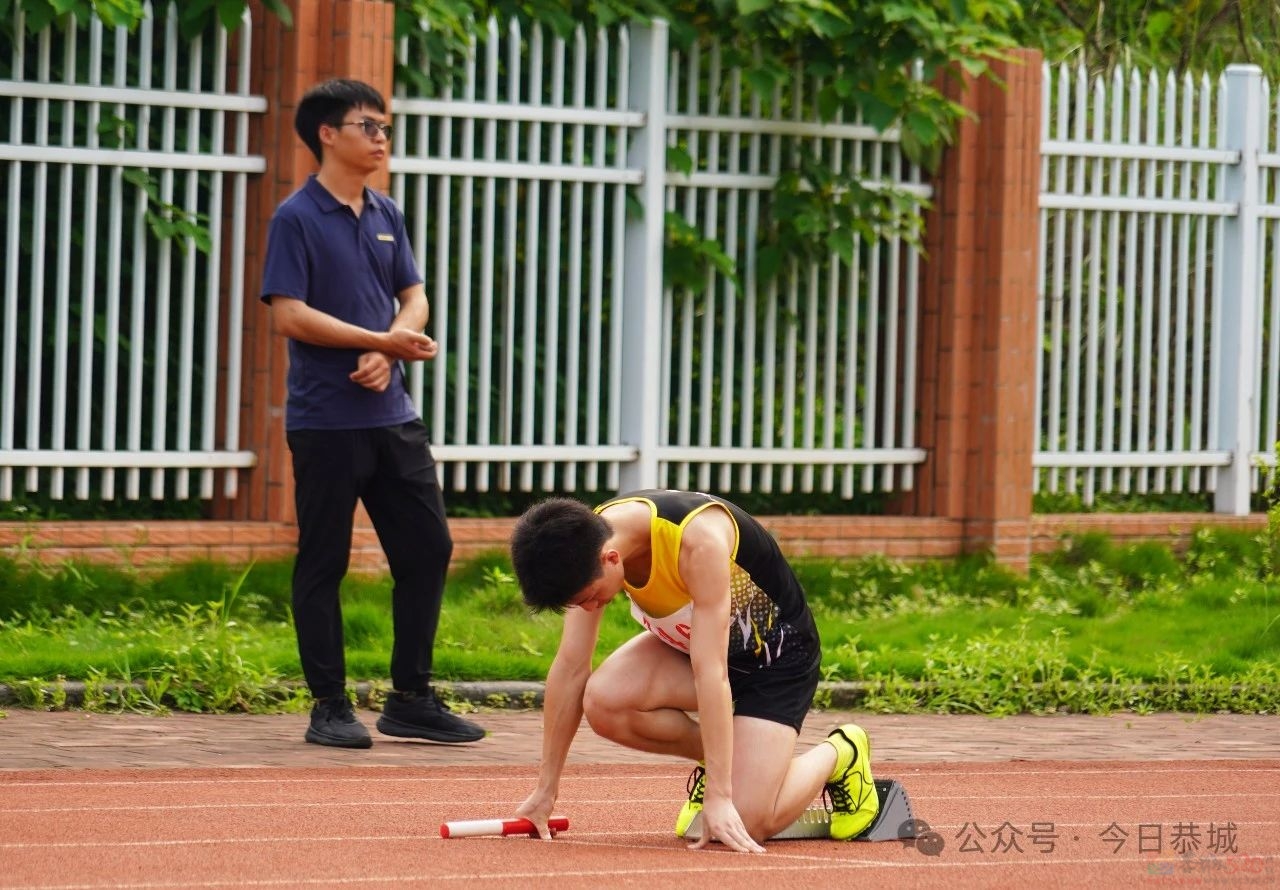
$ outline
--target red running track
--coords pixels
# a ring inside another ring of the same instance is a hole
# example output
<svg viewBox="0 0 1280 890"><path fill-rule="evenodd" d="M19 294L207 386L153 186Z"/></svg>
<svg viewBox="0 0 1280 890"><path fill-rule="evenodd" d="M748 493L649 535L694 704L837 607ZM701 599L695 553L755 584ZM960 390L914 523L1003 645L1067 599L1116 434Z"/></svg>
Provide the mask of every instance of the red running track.
<svg viewBox="0 0 1280 890"><path fill-rule="evenodd" d="M0 771L0 889L293 887L510 888L714 887L721 890L865 886L970 888L1141 887L1280 887L1280 758L1247 760L930 763L878 762L876 776L901 780L911 796L914 811L941 839L934 856L901 842L776 841L761 855L740 855L718 847L690 853L670 830L685 791L686 771L674 763L572 764L563 783L559 808L572 827L550 843L521 837L442 840L438 827L444 820L505 817L531 788L536 770L530 765L215 769L73 769Z"/></svg>

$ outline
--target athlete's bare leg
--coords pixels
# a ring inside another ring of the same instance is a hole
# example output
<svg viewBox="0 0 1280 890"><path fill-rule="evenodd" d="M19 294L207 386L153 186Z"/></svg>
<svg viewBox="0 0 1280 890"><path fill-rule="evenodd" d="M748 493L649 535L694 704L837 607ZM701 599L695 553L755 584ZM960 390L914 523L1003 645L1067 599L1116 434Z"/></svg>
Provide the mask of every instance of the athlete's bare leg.
<svg viewBox="0 0 1280 890"><path fill-rule="evenodd" d="M595 733L627 747L653 753L674 755L693 760L703 759L699 725L686 713L697 710L697 702L690 659L650 634L641 633L614 651L593 673L586 687L583 703L585 714Z"/></svg>
<svg viewBox="0 0 1280 890"><path fill-rule="evenodd" d="M699 724L688 715L698 708L690 659L646 632L621 645L593 674L584 693L584 711L595 733L627 747L699 761L704 759ZM734 753L733 800L746 828L760 842L793 823L816 798L836 765L836 751L824 742L795 757L796 733L790 726L758 718L734 717Z"/></svg>
<svg viewBox="0 0 1280 890"><path fill-rule="evenodd" d="M793 823L815 799L835 768L836 751L830 744L820 743L799 756L793 756L797 734L790 726L758 718L740 716L734 718L734 756L733 797L735 806L752 837L761 842Z"/></svg>

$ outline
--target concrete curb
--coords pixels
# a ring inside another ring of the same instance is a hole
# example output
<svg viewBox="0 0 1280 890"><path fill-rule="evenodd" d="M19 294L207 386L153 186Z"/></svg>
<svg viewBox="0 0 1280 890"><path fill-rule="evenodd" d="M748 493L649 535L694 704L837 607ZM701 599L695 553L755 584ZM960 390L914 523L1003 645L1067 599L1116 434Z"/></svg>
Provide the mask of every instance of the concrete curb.
<svg viewBox="0 0 1280 890"><path fill-rule="evenodd" d="M447 700L467 703L473 706L500 709L539 709L543 703L544 683L528 681L441 681L435 685ZM44 683L38 686L42 709L80 708L85 702L86 684L81 681L64 681L56 684ZM819 696L824 708L851 709L858 707L865 699L866 691L862 683L820 683ZM31 707L36 688L0 684L0 707ZM388 681L377 683L364 681L354 684L355 699L361 707L369 707L374 697L391 689ZM288 698L306 687L299 682L281 684L278 688L280 699ZM119 684L104 684L100 690L108 695L118 693L123 687ZM144 694L147 688L142 683L133 683L128 687Z"/></svg>

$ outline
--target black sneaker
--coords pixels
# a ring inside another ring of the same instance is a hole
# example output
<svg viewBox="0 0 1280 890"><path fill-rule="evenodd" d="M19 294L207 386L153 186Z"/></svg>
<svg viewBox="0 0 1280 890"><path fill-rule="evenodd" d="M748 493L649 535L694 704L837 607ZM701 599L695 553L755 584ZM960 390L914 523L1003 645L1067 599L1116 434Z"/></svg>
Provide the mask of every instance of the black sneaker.
<svg viewBox="0 0 1280 890"><path fill-rule="evenodd" d="M336 747L355 748L368 748L372 746L372 739L367 729L355 716L351 703L346 694L316 700L311 712L310 723L305 735L306 742Z"/></svg>
<svg viewBox="0 0 1280 890"><path fill-rule="evenodd" d="M430 687L418 692L394 692L388 695L383 711L376 724L378 731L386 735L410 738L419 738L448 743L455 743L476 741L484 737L486 731L476 724L453 714Z"/></svg>

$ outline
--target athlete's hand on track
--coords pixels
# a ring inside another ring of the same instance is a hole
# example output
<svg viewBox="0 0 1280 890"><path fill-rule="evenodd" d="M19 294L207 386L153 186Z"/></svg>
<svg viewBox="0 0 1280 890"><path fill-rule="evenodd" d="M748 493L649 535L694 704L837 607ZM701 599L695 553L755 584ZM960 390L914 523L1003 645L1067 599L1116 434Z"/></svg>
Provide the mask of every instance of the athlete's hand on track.
<svg viewBox="0 0 1280 890"><path fill-rule="evenodd" d="M549 829L548 822L556 802L555 797L545 793L540 789L536 789L515 811L516 816L528 819L536 827L540 837L544 840L551 840L554 836L554 832Z"/></svg>
<svg viewBox="0 0 1280 890"><path fill-rule="evenodd" d="M691 849L701 849L711 841L717 841L738 852L762 853L766 850L749 835L732 801L725 799L714 799L709 795L705 798L702 813L702 833L700 839L689 845Z"/></svg>

